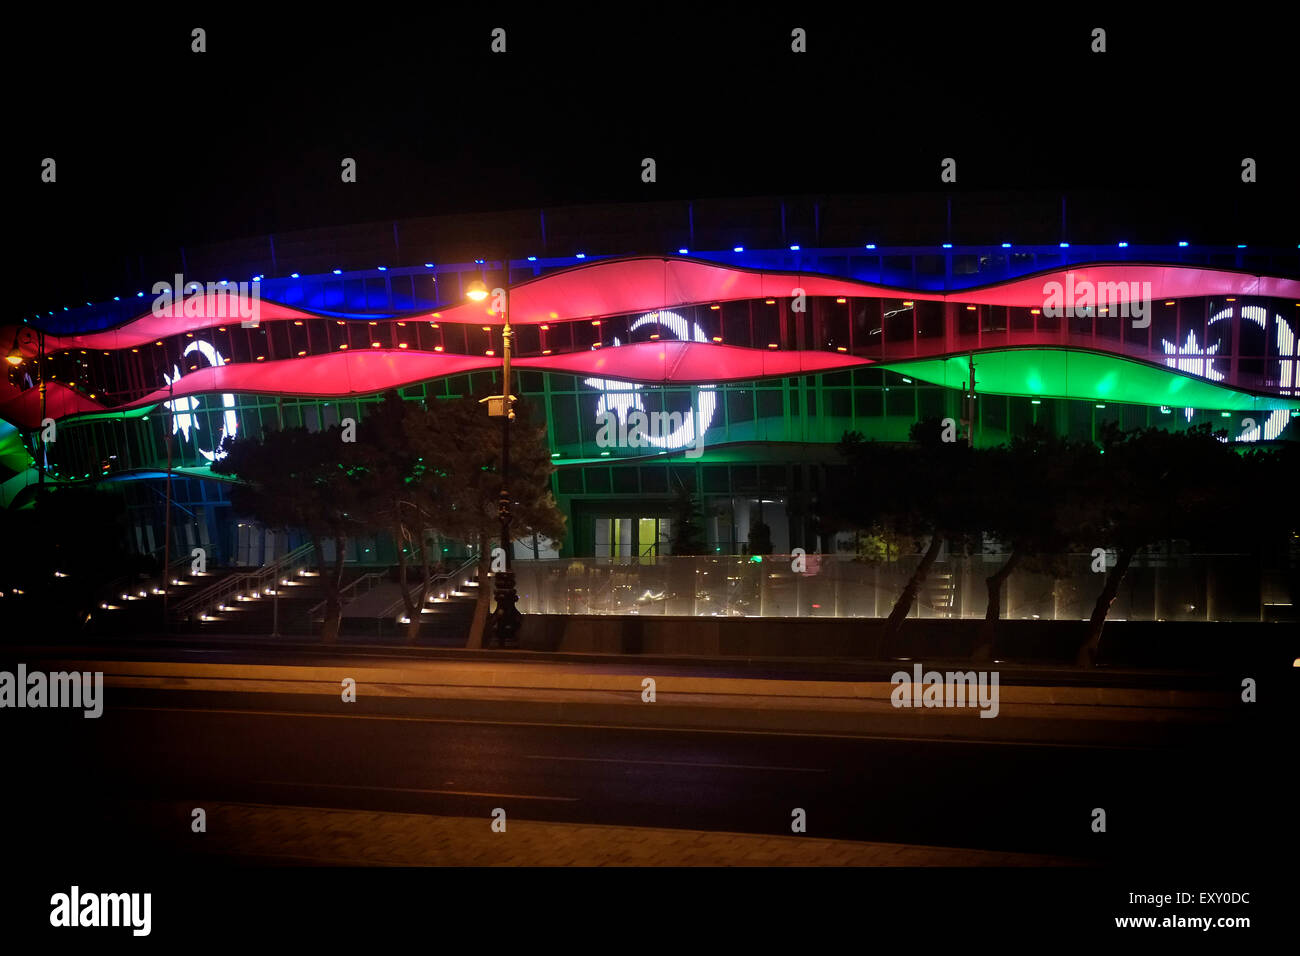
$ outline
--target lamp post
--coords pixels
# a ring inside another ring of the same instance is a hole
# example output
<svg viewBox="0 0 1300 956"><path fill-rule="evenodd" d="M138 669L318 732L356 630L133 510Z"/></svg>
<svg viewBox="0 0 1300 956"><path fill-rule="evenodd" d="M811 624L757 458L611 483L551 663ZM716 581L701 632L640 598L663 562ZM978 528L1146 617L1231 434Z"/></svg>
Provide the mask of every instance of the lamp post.
<svg viewBox="0 0 1300 956"><path fill-rule="evenodd" d="M498 514L500 521L500 544L504 557L504 570L496 573L494 584L496 604L491 623L497 645L503 647L515 647L521 622L512 558L511 522L512 518L509 492L511 423L514 417L510 364L512 332L509 314L509 258L503 258L506 273L504 286L492 291L499 296L503 321L502 340L502 395L486 398L490 416L502 418L502 482L498 502ZM471 301L481 302L490 294L482 280L475 280L467 288L466 295Z"/></svg>
<svg viewBox="0 0 1300 956"><path fill-rule="evenodd" d="M37 437L44 428L44 423L47 416L46 387L44 376L44 332L39 328L34 330L37 336L37 372L39 387L39 399L41 420L36 431ZM12 366L22 365L25 358L18 340L23 329L19 328L15 332L12 346L6 357L6 361ZM48 458L44 441L41 440L41 456L38 465L38 486L42 488L45 482L45 471L48 464ZM33 440L34 445L38 438L34 435Z"/></svg>

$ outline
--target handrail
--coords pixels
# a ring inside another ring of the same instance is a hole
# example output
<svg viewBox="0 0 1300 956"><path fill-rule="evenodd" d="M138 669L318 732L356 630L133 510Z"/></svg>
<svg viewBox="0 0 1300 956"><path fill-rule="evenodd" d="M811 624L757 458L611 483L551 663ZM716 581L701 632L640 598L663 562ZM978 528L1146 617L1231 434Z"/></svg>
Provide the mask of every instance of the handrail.
<svg viewBox="0 0 1300 956"><path fill-rule="evenodd" d="M380 618L389 618L406 611L407 598L413 602L418 590L422 588L426 589L426 594L432 594L435 586L439 580L450 580L458 578L467 570L476 565L478 561L478 555L471 555L457 567L449 571L433 574L419 584L406 589L406 598L400 597L380 614ZM423 607L418 610L423 611Z"/></svg>
<svg viewBox="0 0 1300 956"><path fill-rule="evenodd" d="M387 576L387 572L369 572L357 578L344 587L340 589L338 594L340 606L347 603L343 598L350 592L354 592L364 583L370 581L381 581ZM321 614L330 599L326 598L308 610L307 614L309 622L314 621L317 614ZM355 593L351 596L355 599ZM368 586L367 590L372 589Z"/></svg>
<svg viewBox="0 0 1300 956"><path fill-rule="evenodd" d="M187 615L197 607L214 603L224 603L224 599L231 594L244 591L260 592L266 589L266 579L274 579L278 590L278 578L287 571L297 569L308 562L308 558L314 550L314 545L309 542L287 553L271 564L244 572L226 576L200 591L188 596L174 607L176 615Z"/></svg>

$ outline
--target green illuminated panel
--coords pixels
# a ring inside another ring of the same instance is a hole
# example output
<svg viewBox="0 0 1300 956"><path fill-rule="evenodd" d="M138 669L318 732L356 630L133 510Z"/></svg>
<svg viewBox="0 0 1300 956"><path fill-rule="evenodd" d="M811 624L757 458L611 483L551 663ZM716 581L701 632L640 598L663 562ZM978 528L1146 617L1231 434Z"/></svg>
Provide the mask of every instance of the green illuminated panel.
<svg viewBox="0 0 1300 956"><path fill-rule="evenodd" d="M1254 395L1186 374L1113 355L1061 349L1012 349L974 352L976 392L1018 396L1107 401L1145 405L1227 410L1300 409L1297 398ZM944 358L920 359L884 364L879 366L913 378L955 389L965 389L969 379L969 356L960 355Z"/></svg>

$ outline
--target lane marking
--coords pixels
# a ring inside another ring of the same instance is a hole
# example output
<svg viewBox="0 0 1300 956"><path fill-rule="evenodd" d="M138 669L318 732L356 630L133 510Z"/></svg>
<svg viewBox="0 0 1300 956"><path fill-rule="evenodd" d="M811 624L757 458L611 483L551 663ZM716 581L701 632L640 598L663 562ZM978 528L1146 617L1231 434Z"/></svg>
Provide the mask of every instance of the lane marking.
<svg viewBox="0 0 1300 956"><path fill-rule="evenodd" d="M672 766L753 770L813 773L828 773L828 769L818 768L740 765L701 762L641 760L632 759L525 754L525 759L535 759L565 761L615 763L665 766Z"/></svg>
<svg viewBox="0 0 1300 956"><path fill-rule="evenodd" d="M256 785L260 785L378 791L480 797L500 798L562 802L578 802L580 798L462 791L441 790L435 789L391 787L372 785L355 785L291 781L256 780L252 782Z"/></svg>
<svg viewBox="0 0 1300 956"><path fill-rule="evenodd" d="M830 739L938 743L1073 749L1160 752L1166 748L1148 745L1106 744L1004 740L990 740L956 737L906 736L874 734L833 734L816 732L691 728L651 725L593 724L573 722L561 722L490 720L417 716L357 714L331 714L312 712L185 707L160 707L137 705L121 705L114 709L174 713L198 712L215 714L384 720L491 726L563 728L640 731L671 733L719 734Z"/></svg>

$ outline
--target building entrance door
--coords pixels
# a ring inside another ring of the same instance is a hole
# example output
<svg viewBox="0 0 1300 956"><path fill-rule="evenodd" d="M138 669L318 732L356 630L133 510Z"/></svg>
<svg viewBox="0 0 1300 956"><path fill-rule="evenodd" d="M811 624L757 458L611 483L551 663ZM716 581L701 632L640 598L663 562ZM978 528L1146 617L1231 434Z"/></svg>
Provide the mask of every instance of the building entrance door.
<svg viewBox="0 0 1300 956"><path fill-rule="evenodd" d="M656 517L615 517L597 519L595 529L595 553L597 557L605 557L626 562L653 563L657 556L670 553L671 531L671 519Z"/></svg>

